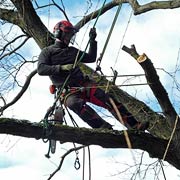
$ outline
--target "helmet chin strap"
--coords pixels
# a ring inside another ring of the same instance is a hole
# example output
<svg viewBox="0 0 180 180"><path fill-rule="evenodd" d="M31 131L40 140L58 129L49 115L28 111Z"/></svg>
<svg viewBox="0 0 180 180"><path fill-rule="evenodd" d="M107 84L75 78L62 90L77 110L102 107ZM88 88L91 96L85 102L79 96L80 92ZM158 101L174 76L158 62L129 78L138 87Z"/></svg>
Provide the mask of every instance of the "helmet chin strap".
<svg viewBox="0 0 180 180"><path fill-rule="evenodd" d="M61 32L61 37L58 39L62 42L61 43L67 46L70 44L68 43L67 43L65 39L67 38L65 38L66 34L63 32Z"/></svg>
<svg viewBox="0 0 180 180"><path fill-rule="evenodd" d="M75 33L74 35L66 33L61 31L61 33L60 37L58 37L57 36L56 41L62 42L61 43L63 47L67 47L70 43L73 44L74 44L75 38Z"/></svg>

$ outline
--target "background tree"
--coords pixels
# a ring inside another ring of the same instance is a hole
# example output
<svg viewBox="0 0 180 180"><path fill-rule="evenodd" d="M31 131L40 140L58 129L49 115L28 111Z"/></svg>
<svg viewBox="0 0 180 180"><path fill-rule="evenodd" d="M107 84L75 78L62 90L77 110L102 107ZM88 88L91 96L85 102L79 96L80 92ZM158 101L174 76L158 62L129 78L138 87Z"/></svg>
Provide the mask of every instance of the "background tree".
<svg viewBox="0 0 180 180"><path fill-rule="evenodd" d="M1 111L1 116L11 106L12 106L19 100L30 85L31 80L36 74L36 67L37 57L32 57L24 56L22 48L26 48L26 43L31 43L35 42L41 49L46 46L54 42L53 36L46 26L42 21L41 13L46 10L51 6L58 10L64 18L68 20L70 15L62 1L58 3L52 0L47 3L36 0L36 1L10 0L12 1L0 1L1 37L0 61L1 73L1 85L0 89L2 102ZM162 109L162 113L158 113L150 108L143 102L132 96L118 87L113 85L110 80L110 93L123 103L127 108L135 117L139 121L143 121L147 120L151 123L148 132L140 132L128 131L128 135L133 149L140 149L147 152L153 157L165 160L180 170L179 140L180 136L179 127L179 117L175 109L171 103L167 93L160 81L156 71L148 55L144 54L139 54L136 49L135 44L130 47L123 46L123 50L133 57L140 65L144 71L148 83L158 102ZM49 137L57 140L61 140L65 142L74 142L85 145L99 145L106 148L127 148L128 146L124 136L124 131L116 131L106 132L99 130L82 129L67 127L53 127L53 134ZM0 133L4 133L26 137L39 138L43 138L42 135L43 128L41 124L9 118L2 117L0 123ZM155 9L171 9L180 7L180 0L170 1L164 1L152 2L141 5L137 1L133 0L122 1L117 0L106 3L102 9L101 16L112 10L120 4L129 4L133 11L134 15L139 15ZM92 1L87 1L89 5L83 17L75 24L78 29L83 28L87 23L97 18L100 8L91 12ZM11 93L12 89L20 90L11 100L7 101L6 97L8 93ZM93 72L89 67L82 65L83 72L88 73ZM107 78L100 82L101 87L107 84ZM178 83L176 83L178 89Z"/></svg>

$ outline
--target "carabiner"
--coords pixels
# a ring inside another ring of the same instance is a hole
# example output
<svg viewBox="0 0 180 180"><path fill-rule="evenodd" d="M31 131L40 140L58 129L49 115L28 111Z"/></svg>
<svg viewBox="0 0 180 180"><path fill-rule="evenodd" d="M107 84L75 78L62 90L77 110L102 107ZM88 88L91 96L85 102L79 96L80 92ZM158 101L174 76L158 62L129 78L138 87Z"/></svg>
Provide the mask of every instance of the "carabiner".
<svg viewBox="0 0 180 180"><path fill-rule="evenodd" d="M78 170L80 169L80 164L79 159L80 158L76 157L74 164L75 169Z"/></svg>

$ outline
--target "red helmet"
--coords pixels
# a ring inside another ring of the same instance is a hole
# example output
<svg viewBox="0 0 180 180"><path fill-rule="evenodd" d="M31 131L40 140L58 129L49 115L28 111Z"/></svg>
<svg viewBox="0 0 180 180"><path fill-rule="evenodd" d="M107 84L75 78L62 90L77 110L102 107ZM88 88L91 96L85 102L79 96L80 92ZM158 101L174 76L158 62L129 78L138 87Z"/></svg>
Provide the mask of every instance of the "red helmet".
<svg viewBox="0 0 180 180"><path fill-rule="evenodd" d="M67 36L67 35L72 37L77 31L77 29L68 21L65 20L58 22L55 26L53 30L53 32L56 38L60 39L60 40L64 41L65 36Z"/></svg>

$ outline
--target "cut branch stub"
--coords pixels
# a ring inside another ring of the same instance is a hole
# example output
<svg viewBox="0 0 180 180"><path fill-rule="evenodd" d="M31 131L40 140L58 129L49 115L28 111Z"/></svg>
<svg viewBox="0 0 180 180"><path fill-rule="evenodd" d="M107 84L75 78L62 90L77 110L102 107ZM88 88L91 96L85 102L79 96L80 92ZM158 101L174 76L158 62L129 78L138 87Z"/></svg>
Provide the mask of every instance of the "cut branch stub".
<svg viewBox="0 0 180 180"><path fill-rule="evenodd" d="M132 45L131 48L125 47L124 45L122 49L129 54L135 59L136 59L143 69L144 70L147 81L151 89L158 101L162 109L163 113L166 117L171 128L175 127L174 126L175 121L177 117L177 114L169 99L168 94L165 89L163 85L162 85L155 69L152 62L151 61L145 54L141 55L138 54L134 45ZM180 128L180 123L178 125Z"/></svg>

